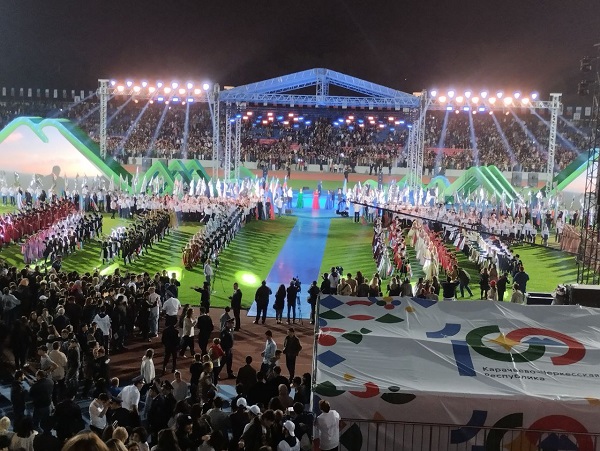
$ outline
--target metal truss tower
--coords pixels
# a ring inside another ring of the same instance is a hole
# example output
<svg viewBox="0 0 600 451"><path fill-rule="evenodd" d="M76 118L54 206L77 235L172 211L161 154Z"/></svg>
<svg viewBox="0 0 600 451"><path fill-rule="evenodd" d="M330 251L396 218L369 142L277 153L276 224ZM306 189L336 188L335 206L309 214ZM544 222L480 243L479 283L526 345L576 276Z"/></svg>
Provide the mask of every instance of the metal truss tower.
<svg viewBox="0 0 600 451"><path fill-rule="evenodd" d="M100 142L99 140L100 153L103 160L106 160L107 150L107 108L109 93L109 79L99 79L99 86L97 92L99 99L100 127L99 134Z"/></svg>
<svg viewBox="0 0 600 451"><path fill-rule="evenodd" d="M557 127L558 115L562 113L561 93L551 93L550 111L551 115L549 131L548 156L546 180L546 193L550 193L553 188L553 184L555 164L556 138L557 134Z"/></svg>
<svg viewBox="0 0 600 451"><path fill-rule="evenodd" d="M235 127L234 150L233 160L234 176L235 180L238 181L240 177L241 151L241 140L242 118L239 109L241 105L236 103Z"/></svg>
<svg viewBox="0 0 600 451"><path fill-rule="evenodd" d="M224 156L223 160L224 180L229 180L230 179L232 156L232 147L234 139L232 135L233 131L232 129L231 108L230 104L227 104L225 112L225 137Z"/></svg>
<svg viewBox="0 0 600 451"><path fill-rule="evenodd" d="M220 85L215 84L212 91L209 90L207 93L209 108L211 114L212 128L213 135L212 136L212 178L214 181L218 177L218 173L220 152L220 110L219 106L220 102L219 96L220 92Z"/></svg>
<svg viewBox="0 0 600 451"><path fill-rule="evenodd" d="M599 164L600 130L600 55L594 59L596 68L593 86L592 123L592 132L588 152L588 161L586 173L586 181L584 197L583 213L581 219L581 241L577 257L578 267L577 282L581 284L600 284L600 250L599 239L600 230L599 223L600 179L598 175ZM591 59L587 59L584 71L584 60L582 60L582 72L591 72L592 67ZM596 44L597 49L600 53L600 44ZM586 87L592 83L584 81Z"/></svg>
<svg viewBox="0 0 600 451"><path fill-rule="evenodd" d="M427 91L423 91L419 97L420 103L420 107L416 112L416 117L409 134L407 147L408 151L408 185L411 190L415 191L421 187L422 183L424 164L424 151L425 137L426 115L429 104L428 95Z"/></svg>

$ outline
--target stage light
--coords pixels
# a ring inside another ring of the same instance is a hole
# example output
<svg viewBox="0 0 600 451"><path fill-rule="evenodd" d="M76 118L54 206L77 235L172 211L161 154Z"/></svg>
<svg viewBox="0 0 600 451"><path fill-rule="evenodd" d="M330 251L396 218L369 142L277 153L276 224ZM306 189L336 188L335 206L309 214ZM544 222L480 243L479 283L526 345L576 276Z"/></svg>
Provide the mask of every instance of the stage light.
<svg viewBox="0 0 600 451"><path fill-rule="evenodd" d="M390 121L394 121L394 117L388 117L389 122Z"/></svg>
<svg viewBox="0 0 600 451"><path fill-rule="evenodd" d="M310 121L306 121L305 124L306 125L308 126L311 125L312 122Z"/></svg>
<svg viewBox="0 0 600 451"><path fill-rule="evenodd" d="M160 96L157 98L158 103L159 102L163 102L164 101L164 97Z"/></svg>
<svg viewBox="0 0 600 451"><path fill-rule="evenodd" d="M400 125L400 121L395 121L394 124L396 125Z"/></svg>
<svg viewBox="0 0 600 451"><path fill-rule="evenodd" d="M133 83L131 80L127 80L126 82L126 86L129 87L130 87L134 84Z"/></svg>
<svg viewBox="0 0 600 451"><path fill-rule="evenodd" d="M189 103L193 103L195 101L194 98L190 97L188 99L187 97L187 102Z"/></svg>
<svg viewBox="0 0 600 451"><path fill-rule="evenodd" d="M486 99L488 97L488 93L487 91L483 91L480 93L480 97L484 99Z"/></svg>
<svg viewBox="0 0 600 451"><path fill-rule="evenodd" d="M519 99L521 95L521 93L517 91L516 93L515 91L513 95L514 99Z"/></svg>
<svg viewBox="0 0 600 451"><path fill-rule="evenodd" d="M268 124L268 120L264 120L262 121L263 125L264 125Z"/></svg>
<svg viewBox="0 0 600 451"><path fill-rule="evenodd" d="M439 98L439 102L443 104L444 103L445 103L447 99L446 96L440 96Z"/></svg>
<svg viewBox="0 0 600 451"><path fill-rule="evenodd" d="M298 117L299 122L300 121L304 121L304 117L303 116L299 116L301 117Z"/></svg>
<svg viewBox="0 0 600 451"><path fill-rule="evenodd" d="M431 97L434 97L434 99L437 95L437 89L436 91L435 89L430 92Z"/></svg>
<svg viewBox="0 0 600 451"><path fill-rule="evenodd" d="M479 112L483 112L485 111L485 107L479 107L478 110Z"/></svg>
<svg viewBox="0 0 600 451"><path fill-rule="evenodd" d="M236 121L234 120L236 119L233 118L229 119L230 124L231 123L234 123Z"/></svg>
<svg viewBox="0 0 600 451"><path fill-rule="evenodd" d="M273 113L272 112L268 112L267 115L269 117L273 116Z"/></svg>
<svg viewBox="0 0 600 451"><path fill-rule="evenodd" d="M137 104L138 103L138 99L135 99L134 102L135 103Z"/></svg>
<svg viewBox="0 0 600 451"><path fill-rule="evenodd" d="M253 117L253 113L254 112L251 111L247 112L247 115L251 117L252 115Z"/></svg>
<svg viewBox="0 0 600 451"><path fill-rule="evenodd" d="M479 97L476 96L471 98L472 103L477 104L479 101L480 100Z"/></svg>
<svg viewBox="0 0 600 451"><path fill-rule="evenodd" d="M125 89L123 85L119 85L117 88L117 91L121 92L125 91L123 90Z"/></svg>
<svg viewBox="0 0 600 451"><path fill-rule="evenodd" d="M489 103L493 105L495 104L497 99L494 97L490 97L489 99Z"/></svg>
<svg viewBox="0 0 600 451"><path fill-rule="evenodd" d="M375 125L375 121L374 120L370 120L369 123L373 125L374 123Z"/></svg>
<svg viewBox="0 0 600 451"><path fill-rule="evenodd" d="M154 93L156 90L156 88L152 86L148 88L149 93Z"/></svg>
<svg viewBox="0 0 600 451"><path fill-rule="evenodd" d="M512 98L510 97L505 97L503 101L505 106L509 106L512 102Z"/></svg>
<svg viewBox="0 0 600 451"><path fill-rule="evenodd" d="M134 86L133 89L134 92L139 93L141 89L140 86Z"/></svg>
<svg viewBox="0 0 600 451"><path fill-rule="evenodd" d="M163 82L159 81L157 83L157 87L160 88L164 87L163 86Z"/></svg>
<svg viewBox="0 0 600 451"><path fill-rule="evenodd" d="M348 124L352 123L351 122L351 120L350 119L346 119L345 123L346 122Z"/></svg>
<svg viewBox="0 0 600 451"><path fill-rule="evenodd" d="M277 116L277 120L280 121L282 121L284 118L284 116Z"/></svg>
<svg viewBox="0 0 600 451"><path fill-rule="evenodd" d="M466 91L464 94L464 95L468 100L471 97L472 93L471 91Z"/></svg>
<svg viewBox="0 0 600 451"><path fill-rule="evenodd" d="M449 90L447 94L449 98L453 98L455 95L455 91L453 90Z"/></svg>
<svg viewBox="0 0 600 451"><path fill-rule="evenodd" d="M179 102L180 98L179 100L179 97L173 97L172 100L174 102Z"/></svg>
<svg viewBox="0 0 600 451"><path fill-rule="evenodd" d="M380 124L379 127L381 128L383 128L387 125L383 124Z"/></svg>
<svg viewBox="0 0 600 451"><path fill-rule="evenodd" d="M197 89L194 89L194 94L196 95L200 95L202 92L203 91L199 88L195 88Z"/></svg>
<svg viewBox="0 0 600 451"><path fill-rule="evenodd" d="M114 87L115 86L117 82L115 80L111 80L110 83L110 85Z"/></svg>
<svg viewBox="0 0 600 451"><path fill-rule="evenodd" d="M526 106L526 105L530 104L530 102L529 98L525 97L521 100L522 105Z"/></svg>
<svg viewBox="0 0 600 451"><path fill-rule="evenodd" d="M285 125L289 125L289 121L283 121L284 126Z"/></svg>
<svg viewBox="0 0 600 451"><path fill-rule="evenodd" d="M498 91L496 94L496 97L499 99L501 99L503 95L503 92L502 91Z"/></svg>
<svg viewBox="0 0 600 451"><path fill-rule="evenodd" d="M274 117L270 116L272 117L268 117L268 121L273 122L274 121Z"/></svg>
<svg viewBox="0 0 600 451"><path fill-rule="evenodd" d="M164 89L164 93L167 94L169 94L171 92L171 88L169 87L165 87Z"/></svg>
<svg viewBox="0 0 600 451"><path fill-rule="evenodd" d="M146 81L142 81L141 85L144 89L145 88L148 86L148 82Z"/></svg>
<svg viewBox="0 0 600 451"><path fill-rule="evenodd" d="M211 86L207 83L204 83L202 87L205 91L208 91L210 87Z"/></svg>
<svg viewBox="0 0 600 451"><path fill-rule="evenodd" d="M184 94L186 93L186 90L182 88L180 89L179 90L179 94L183 95Z"/></svg>
<svg viewBox="0 0 600 451"><path fill-rule="evenodd" d="M400 120L399 123L401 124L405 124L405 121L404 120Z"/></svg>
<svg viewBox="0 0 600 451"><path fill-rule="evenodd" d="M374 117L373 119L373 116L370 116L367 118L369 121L373 121Z"/></svg>
<svg viewBox="0 0 600 451"><path fill-rule="evenodd" d="M288 117L293 117L294 115L294 113L288 113Z"/></svg>
<svg viewBox="0 0 600 451"><path fill-rule="evenodd" d="M463 111L470 111L470 107L466 106L464 106L463 109Z"/></svg>
<svg viewBox="0 0 600 451"><path fill-rule="evenodd" d="M348 119L353 120L354 120L354 116L349 116Z"/></svg>
<svg viewBox="0 0 600 451"><path fill-rule="evenodd" d="M171 83L172 90L173 89L177 89L179 85L177 81L176 83L175 81Z"/></svg>
<svg viewBox="0 0 600 451"><path fill-rule="evenodd" d="M191 90L193 88L193 84L192 82L188 82L187 85L186 84L188 90Z"/></svg>
<svg viewBox="0 0 600 451"><path fill-rule="evenodd" d="M452 111L453 109L453 107L451 106L447 106L446 109L448 111Z"/></svg>
<svg viewBox="0 0 600 451"><path fill-rule="evenodd" d="M248 116L245 115L241 118L244 120L248 120Z"/></svg>
<svg viewBox="0 0 600 451"><path fill-rule="evenodd" d="M461 96L457 96L459 97L456 97L456 102L458 103L462 103L464 100L465 99Z"/></svg>
<svg viewBox="0 0 600 451"><path fill-rule="evenodd" d="M459 114L460 111L457 109L455 110L455 114Z"/></svg>
<svg viewBox="0 0 600 451"><path fill-rule="evenodd" d="M293 120L294 122L298 122L299 118L298 117L294 117ZM343 121L340 121L341 124Z"/></svg>
<svg viewBox="0 0 600 451"><path fill-rule="evenodd" d="M537 92L533 92L531 95L531 99L533 100L537 100L539 98L539 94Z"/></svg>
<svg viewBox="0 0 600 451"><path fill-rule="evenodd" d="M154 103L154 100L150 100L149 103L152 104Z"/></svg>

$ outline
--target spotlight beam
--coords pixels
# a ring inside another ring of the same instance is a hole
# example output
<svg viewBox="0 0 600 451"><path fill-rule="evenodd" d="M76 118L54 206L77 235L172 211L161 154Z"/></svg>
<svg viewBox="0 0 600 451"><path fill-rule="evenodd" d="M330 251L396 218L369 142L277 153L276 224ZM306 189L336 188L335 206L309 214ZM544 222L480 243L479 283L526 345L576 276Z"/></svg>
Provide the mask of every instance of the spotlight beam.
<svg viewBox="0 0 600 451"><path fill-rule="evenodd" d="M128 129L125 135L121 140L118 146L114 153L123 152L124 148L127 142L135 130L137 126L150 104L150 98L148 100L136 118L132 123Z"/></svg>
<svg viewBox="0 0 600 451"><path fill-rule="evenodd" d="M164 123L165 118L169 110L169 104L165 103L162 113L152 138L148 146L146 153L147 155L151 155L153 149L155 145L161 130Z"/></svg>
<svg viewBox="0 0 600 451"><path fill-rule="evenodd" d="M480 165L478 148L476 138L474 125L473 116L472 114L468 114L469 120L469 127L470 137L473 153L473 159L475 167Z"/></svg>
<svg viewBox="0 0 600 451"><path fill-rule="evenodd" d="M501 127L499 122L494 114L492 114L491 117L497 129L499 135L508 153L510 158L511 170L513 170L517 164L517 160L513 150L508 141L504 132Z"/></svg>
<svg viewBox="0 0 600 451"><path fill-rule="evenodd" d="M66 116L66 115L70 110L88 100L89 100L96 95L96 92L92 92L91 94L75 103L72 104L65 108L61 111L59 110L50 117L55 118L61 116Z"/></svg>
<svg viewBox="0 0 600 451"><path fill-rule="evenodd" d="M109 117L107 121L107 127L111 122L133 99L133 97L129 97L125 103L119 107L117 108L116 112Z"/></svg>
<svg viewBox="0 0 600 451"><path fill-rule="evenodd" d="M183 140L180 153L181 153L181 158L187 158L188 152L188 147L189 125L189 120L190 104L188 101L186 104L186 110L184 126Z"/></svg>
<svg viewBox="0 0 600 451"><path fill-rule="evenodd" d="M580 155L581 151L570 141L566 138L559 132L557 131L556 135L568 149L577 153L577 155ZM533 109L531 109L531 111L549 130L550 128L550 123L543 118Z"/></svg>
<svg viewBox="0 0 600 451"><path fill-rule="evenodd" d="M440 167L443 161L444 155L442 149L444 148L444 144L447 134L447 129L449 113L446 109L442 127L442 131L440 135L440 139L438 143L438 149L436 154L435 167Z"/></svg>

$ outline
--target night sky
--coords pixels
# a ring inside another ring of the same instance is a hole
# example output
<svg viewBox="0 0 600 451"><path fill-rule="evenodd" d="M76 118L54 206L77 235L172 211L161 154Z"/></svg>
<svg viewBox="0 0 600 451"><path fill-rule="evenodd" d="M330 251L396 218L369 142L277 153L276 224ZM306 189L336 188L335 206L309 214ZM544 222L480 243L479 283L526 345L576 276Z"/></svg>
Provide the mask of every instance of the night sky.
<svg viewBox="0 0 600 451"><path fill-rule="evenodd" d="M410 0L312 0L295 2L262 0L231 1L175 0L166 1L90 0L0 0L0 86L85 89L97 87L97 79L117 77L208 80L225 85L239 85L315 67L325 67L408 92L429 88L538 90L544 95L554 90L573 96L579 78L579 61L582 56L594 54L593 44L600 42L600 0Z"/></svg>

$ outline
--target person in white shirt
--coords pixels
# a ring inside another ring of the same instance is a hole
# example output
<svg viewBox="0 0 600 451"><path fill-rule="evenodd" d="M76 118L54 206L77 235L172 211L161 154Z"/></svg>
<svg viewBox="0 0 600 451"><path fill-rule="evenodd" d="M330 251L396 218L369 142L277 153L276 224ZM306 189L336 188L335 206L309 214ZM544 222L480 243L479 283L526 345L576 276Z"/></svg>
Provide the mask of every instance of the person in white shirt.
<svg viewBox="0 0 600 451"><path fill-rule="evenodd" d="M144 379L141 375L132 380L132 385L124 387L119 396L122 401L122 407L128 410L137 412L139 401L140 403L140 391L144 384Z"/></svg>
<svg viewBox="0 0 600 451"><path fill-rule="evenodd" d="M295 435L295 425L292 421L288 420L283 423L282 431L284 436L277 446L277 451L300 451L300 441Z"/></svg>
<svg viewBox="0 0 600 451"><path fill-rule="evenodd" d="M212 276L214 275L213 270L210 264L210 262L211 261L207 260L204 266L204 274L206 278L206 280L209 284L210 286Z"/></svg>
<svg viewBox="0 0 600 451"><path fill-rule="evenodd" d="M101 393L98 397L91 402L89 408L90 425L90 429L97 434L101 435L107 424L106 414L108 410L109 402L109 396L105 393Z"/></svg>
<svg viewBox="0 0 600 451"><path fill-rule="evenodd" d="M111 326L111 321L110 317L106 312L106 306L102 305L100 309L100 313L96 314L93 319L93 323L96 323L99 329L102 331L104 344L103 342L102 344L107 351L109 350Z"/></svg>
<svg viewBox="0 0 600 451"><path fill-rule="evenodd" d="M153 361L154 349L148 349L143 357L140 370L141 376L145 381L153 381L155 377L155 366Z"/></svg>
<svg viewBox="0 0 600 451"><path fill-rule="evenodd" d="M163 304L162 310L166 313L165 328L172 324L174 325L177 324L178 314L180 307L181 309L181 304L179 300L172 296L166 300Z"/></svg>
<svg viewBox="0 0 600 451"><path fill-rule="evenodd" d="M155 287L150 287L148 291L149 291L148 299L150 307L149 330L150 335L154 337L158 335L158 328L159 318L161 306L161 302L160 295L155 292Z"/></svg>
<svg viewBox="0 0 600 451"><path fill-rule="evenodd" d="M314 439L320 451L327 451L338 450L339 444L339 428L340 416L338 412L334 410L331 410L329 402L325 400L321 400L319 403L319 407L322 413L315 419L313 433Z"/></svg>
<svg viewBox="0 0 600 451"><path fill-rule="evenodd" d="M182 380L180 371L176 370L174 374L175 378L172 383L173 389L173 396L178 402L184 400L188 395L188 384L186 381Z"/></svg>

